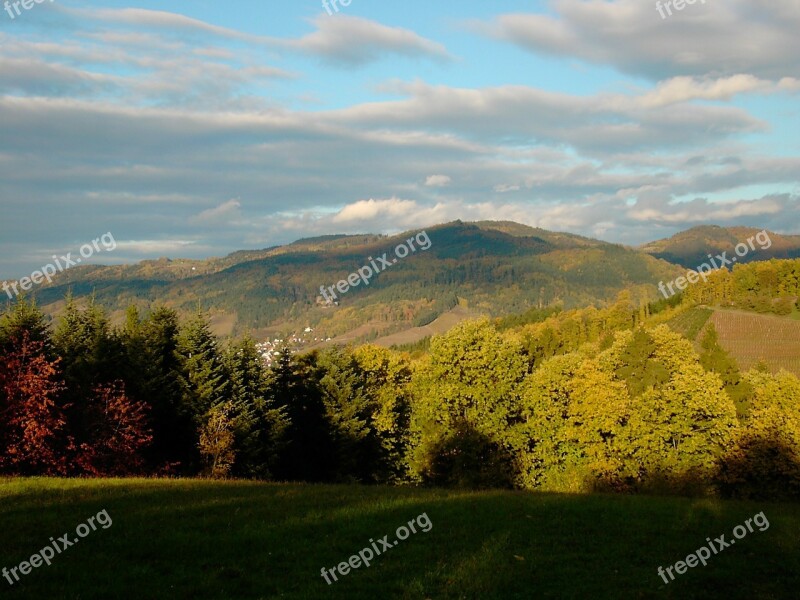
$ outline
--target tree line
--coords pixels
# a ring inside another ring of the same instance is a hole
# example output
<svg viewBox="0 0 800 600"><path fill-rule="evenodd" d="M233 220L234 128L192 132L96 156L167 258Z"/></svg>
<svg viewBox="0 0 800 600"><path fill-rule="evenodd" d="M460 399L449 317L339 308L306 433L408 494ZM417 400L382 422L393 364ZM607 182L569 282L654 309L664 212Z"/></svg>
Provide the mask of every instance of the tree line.
<svg viewBox="0 0 800 600"><path fill-rule="evenodd" d="M3 474L121 476L138 474L253 478L286 481L422 484L476 488L507 487L561 491L683 492L737 496L797 496L800 492L800 380L785 371L773 375L763 365L743 374L717 341L713 326L707 327L699 348L661 323L684 307L671 303L633 307L630 294L623 292L610 308L530 311L517 320L471 320L434 339L420 358L378 347L332 348L299 356L285 349L267 369L250 338L220 344L201 313L182 321L171 308L156 308L144 317L131 307L122 326L112 327L102 309L92 302L82 308L69 298L64 313L52 329L36 306L23 300L8 308L0 320L0 470Z"/></svg>

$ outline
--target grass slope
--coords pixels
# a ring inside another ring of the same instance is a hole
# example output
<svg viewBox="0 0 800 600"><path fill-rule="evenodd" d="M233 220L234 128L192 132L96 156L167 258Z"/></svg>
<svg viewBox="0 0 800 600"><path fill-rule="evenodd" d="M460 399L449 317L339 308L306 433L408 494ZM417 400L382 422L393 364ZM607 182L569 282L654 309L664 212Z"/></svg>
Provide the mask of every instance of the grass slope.
<svg viewBox="0 0 800 600"><path fill-rule="evenodd" d="M2 535L0 566L13 567L56 538L105 508L114 525L91 533L77 545L56 556L52 565L39 567L13 587L0 578L4 598L106 599L111 598L421 598L683 598L795 598L800 585L800 505L666 498L540 494L493 491L480 493L404 488L320 486L185 480L0 480ZM705 543L706 538L726 534L759 511L764 511L771 526L764 532L756 531L668 585L658 577L656 570L682 559ZM430 532L414 534L375 559L371 567L357 569L328 587L320 575L320 569L338 564L387 533L392 541L396 528L424 512L434 525Z"/></svg>
<svg viewBox="0 0 800 600"><path fill-rule="evenodd" d="M692 341L697 341L698 335L711 317L714 311L711 309L703 307L694 307L679 314L675 317L667 321L667 325L674 331Z"/></svg>

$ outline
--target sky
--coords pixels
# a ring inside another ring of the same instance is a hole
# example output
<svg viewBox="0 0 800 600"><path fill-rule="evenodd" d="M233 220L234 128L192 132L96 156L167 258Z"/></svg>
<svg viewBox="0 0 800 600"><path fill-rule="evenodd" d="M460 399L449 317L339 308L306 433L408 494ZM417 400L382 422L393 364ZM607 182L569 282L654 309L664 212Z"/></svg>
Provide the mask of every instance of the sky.
<svg viewBox="0 0 800 600"><path fill-rule="evenodd" d="M353 0L325 8L321 0L148 2L45 0L26 7L0 4L0 278L17 279L109 232L117 243L113 252L97 252L91 263L127 263L162 257L202 258L287 243L303 237L340 233L394 233L452 221L507 220L634 246L701 224L748 225L782 233L800 233L800 2L789 0L699 0L680 9L650 0L405 1Z"/></svg>

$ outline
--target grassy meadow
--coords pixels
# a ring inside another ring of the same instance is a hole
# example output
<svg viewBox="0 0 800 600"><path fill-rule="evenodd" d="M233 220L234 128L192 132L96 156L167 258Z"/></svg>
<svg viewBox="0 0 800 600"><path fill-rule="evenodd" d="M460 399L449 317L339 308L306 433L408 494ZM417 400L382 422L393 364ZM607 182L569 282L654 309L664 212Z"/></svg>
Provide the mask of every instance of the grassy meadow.
<svg viewBox="0 0 800 600"><path fill-rule="evenodd" d="M98 529L13 585L0 578L3 599L203 598L421 598L593 598L720 598L767 599L796 598L800 583L800 505L636 496L572 495L496 491L470 492L432 489L139 479L75 480L36 478L32 479L0 479L0 567L12 568L49 543L49 538L73 533L78 525L105 508L114 523L107 529ZM669 566L724 532L729 540L733 528L762 510L771 524L767 531L756 531L667 585L657 574L658 566ZM395 529L425 512L434 526L428 533L419 532L329 586L324 582L319 569L337 565L384 535L395 540Z"/></svg>

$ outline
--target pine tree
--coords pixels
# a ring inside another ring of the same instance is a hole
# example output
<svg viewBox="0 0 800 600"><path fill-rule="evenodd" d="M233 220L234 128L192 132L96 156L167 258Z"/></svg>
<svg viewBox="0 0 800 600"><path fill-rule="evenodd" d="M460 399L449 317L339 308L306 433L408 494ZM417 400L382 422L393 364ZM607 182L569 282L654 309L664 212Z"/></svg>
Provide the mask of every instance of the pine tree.
<svg viewBox="0 0 800 600"><path fill-rule="evenodd" d="M280 352L270 371L267 396L271 405L282 410L288 420L285 436L286 443L281 452L276 470L277 479L315 481L331 480L335 463L331 427L326 417L326 409L315 379L317 355L313 353L295 361L290 351L284 348Z"/></svg>
<svg viewBox="0 0 800 600"><path fill-rule="evenodd" d="M17 348L24 333L30 342L41 342L43 351L50 360L55 359L56 355L52 345L52 339L46 316L38 308L33 300L29 302L26 298L22 296L0 316L0 356Z"/></svg>
<svg viewBox="0 0 800 600"><path fill-rule="evenodd" d="M719 338L713 323L709 323L701 342L702 353L700 355L700 362L705 370L716 373L721 377L726 391L733 401L737 409L737 413L740 417L749 411L749 399L753 392L752 386L742 378L737 364L727 351L725 351L719 343Z"/></svg>
<svg viewBox="0 0 800 600"><path fill-rule="evenodd" d="M183 401L198 426L203 423L209 410L230 398L228 375L218 349L217 341L211 332L205 318L199 312L181 328L178 338L177 349L181 364L181 377Z"/></svg>
<svg viewBox="0 0 800 600"><path fill-rule="evenodd" d="M373 481L382 461L380 438L372 424L379 407L366 392L364 377L357 362L350 351L336 347L321 352L316 365L318 372L319 388L325 408L327 421L330 423L336 457L335 478L341 480Z"/></svg>
<svg viewBox="0 0 800 600"><path fill-rule="evenodd" d="M635 331L633 335L621 336L617 338L626 341L621 349L615 371L616 377L625 382L631 397L639 396L647 390L668 381L669 373L664 364L655 358L656 345L653 339L647 331L641 328Z"/></svg>
<svg viewBox="0 0 800 600"><path fill-rule="evenodd" d="M88 403L96 387L109 384L119 377L119 372L123 362L124 351L121 342L112 334L109 323L102 309L91 299L86 309L80 309L72 297L67 296L65 312L60 319L53 337L54 345L61 359L66 384L65 399L70 408L67 413L70 430L78 445L89 444L90 410Z"/></svg>
<svg viewBox="0 0 800 600"><path fill-rule="evenodd" d="M288 422L283 409L276 407L268 396L269 387L268 374L253 340L248 336L238 343L229 345L225 356L226 369L229 374L231 399L230 414L231 425L235 440L236 459L232 469L233 474L241 476L268 479L272 477L284 441L283 438Z"/></svg>
<svg viewBox="0 0 800 600"><path fill-rule="evenodd" d="M148 404L153 441L146 451L147 460L152 470L169 474L176 472L191 475L199 465L199 454L197 448L197 426L189 409L184 405L181 383L181 364L177 349L179 327L177 313L169 308L157 307L142 322L132 310L122 336L127 359L123 378L127 384L127 390L131 397Z"/></svg>

